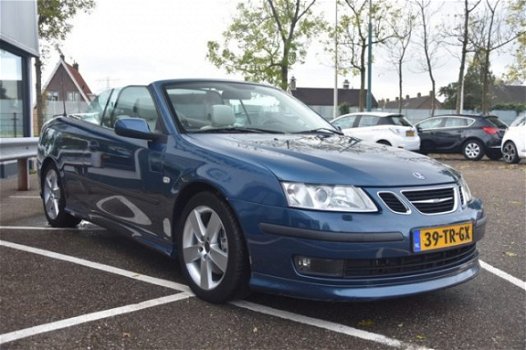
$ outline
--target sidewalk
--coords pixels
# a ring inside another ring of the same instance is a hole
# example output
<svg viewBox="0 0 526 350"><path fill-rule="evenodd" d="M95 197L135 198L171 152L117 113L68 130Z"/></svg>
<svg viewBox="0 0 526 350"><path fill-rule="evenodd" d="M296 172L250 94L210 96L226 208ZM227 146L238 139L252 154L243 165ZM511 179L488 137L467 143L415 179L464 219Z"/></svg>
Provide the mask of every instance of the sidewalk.
<svg viewBox="0 0 526 350"><path fill-rule="evenodd" d="M0 226L7 226L14 222L18 222L38 216L44 217L42 203L39 196L40 187L38 183L38 176L35 174L30 175L31 189L30 191L17 191L18 184L16 175L5 179L0 179Z"/></svg>

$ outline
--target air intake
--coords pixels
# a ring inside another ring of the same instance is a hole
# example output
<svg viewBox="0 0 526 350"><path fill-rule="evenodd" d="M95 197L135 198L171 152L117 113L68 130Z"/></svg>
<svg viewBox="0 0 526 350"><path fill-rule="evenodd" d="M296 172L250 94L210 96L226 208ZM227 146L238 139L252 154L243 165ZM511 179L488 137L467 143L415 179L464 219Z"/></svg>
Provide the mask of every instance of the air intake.
<svg viewBox="0 0 526 350"><path fill-rule="evenodd" d="M378 194L388 208L392 211L396 213L402 214L406 214L410 212L409 210L395 194L391 192L379 192Z"/></svg>
<svg viewBox="0 0 526 350"><path fill-rule="evenodd" d="M411 203L417 210L424 214L441 214L451 212L455 209L455 191L453 187L429 189L402 191L402 193Z"/></svg>

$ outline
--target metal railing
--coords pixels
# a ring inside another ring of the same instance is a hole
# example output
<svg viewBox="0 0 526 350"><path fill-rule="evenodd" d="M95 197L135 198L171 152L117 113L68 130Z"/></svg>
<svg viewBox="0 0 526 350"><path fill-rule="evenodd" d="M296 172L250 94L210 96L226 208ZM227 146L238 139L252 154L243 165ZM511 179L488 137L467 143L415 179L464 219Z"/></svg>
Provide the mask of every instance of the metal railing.
<svg viewBox="0 0 526 350"><path fill-rule="evenodd" d="M34 137L18 137L16 138L0 138L0 162L4 162L14 160L18 161L18 190L30 190L28 159L36 157L37 151L38 138Z"/></svg>

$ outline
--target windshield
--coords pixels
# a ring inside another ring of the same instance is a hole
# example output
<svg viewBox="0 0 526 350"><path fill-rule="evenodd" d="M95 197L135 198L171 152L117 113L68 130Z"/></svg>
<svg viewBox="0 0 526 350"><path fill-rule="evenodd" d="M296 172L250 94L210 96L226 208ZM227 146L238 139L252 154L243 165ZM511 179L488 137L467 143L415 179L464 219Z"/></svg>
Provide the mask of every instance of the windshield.
<svg viewBox="0 0 526 350"><path fill-rule="evenodd" d="M338 132L332 125L299 101L278 89L249 83L213 82L201 81L197 82L186 82L169 85L165 87L165 91L180 124L186 132L247 132L277 133L328 132Z"/></svg>
<svg viewBox="0 0 526 350"><path fill-rule="evenodd" d="M500 120L497 116L487 116L485 118L499 128L504 129L508 127L505 123Z"/></svg>
<svg viewBox="0 0 526 350"><path fill-rule="evenodd" d="M524 125L526 121L526 116L522 117L518 117L509 125L512 126L517 126Z"/></svg>

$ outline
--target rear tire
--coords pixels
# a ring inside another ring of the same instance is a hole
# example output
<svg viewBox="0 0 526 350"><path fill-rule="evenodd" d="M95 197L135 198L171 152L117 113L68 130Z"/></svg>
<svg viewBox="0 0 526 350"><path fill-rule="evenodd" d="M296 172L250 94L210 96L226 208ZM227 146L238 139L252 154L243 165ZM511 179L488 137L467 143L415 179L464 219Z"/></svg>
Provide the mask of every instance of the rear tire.
<svg viewBox="0 0 526 350"><path fill-rule="evenodd" d="M512 141L507 141L504 145L502 150L503 154L504 161L507 163L512 164L518 163L520 161L520 157L518 155L517 149L515 145Z"/></svg>
<svg viewBox="0 0 526 350"><path fill-rule="evenodd" d="M209 192L201 192L192 197L185 207L177 226L177 242L179 261L184 275L194 293L203 300L214 303L223 303L248 294L249 266L248 254L242 232L231 208L219 197Z"/></svg>
<svg viewBox="0 0 526 350"><path fill-rule="evenodd" d="M67 213L65 210L66 205L63 186L57 169L53 164L49 164L45 169L43 173L41 183L44 212L49 224L54 227L75 227L81 220Z"/></svg>
<svg viewBox="0 0 526 350"><path fill-rule="evenodd" d="M484 155L484 149L482 144L479 140L471 139L473 140L469 140L464 144L463 149L463 153L465 158L469 160L477 161L481 159Z"/></svg>

